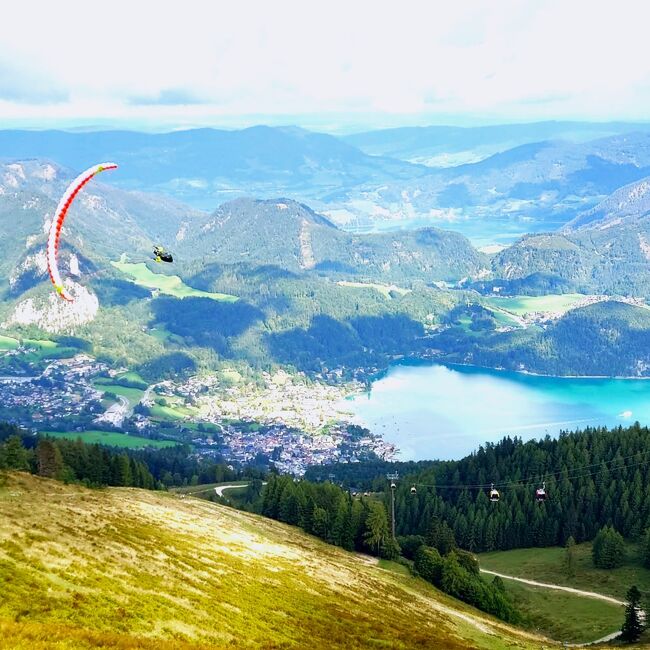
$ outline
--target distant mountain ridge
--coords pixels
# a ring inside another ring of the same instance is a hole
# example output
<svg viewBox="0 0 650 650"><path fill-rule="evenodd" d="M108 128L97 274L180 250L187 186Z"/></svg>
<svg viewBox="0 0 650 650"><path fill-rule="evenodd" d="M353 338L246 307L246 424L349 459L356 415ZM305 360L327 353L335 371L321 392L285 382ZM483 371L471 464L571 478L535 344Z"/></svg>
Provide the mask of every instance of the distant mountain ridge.
<svg viewBox="0 0 650 650"><path fill-rule="evenodd" d="M305 205L289 199L260 200L238 199L221 206L208 220L188 234L179 245L179 251L205 263L271 265L293 272L316 271L335 276L355 277L393 282L401 281L409 284L416 280L457 280L468 275L474 275L488 267L487 257L475 250L467 239L457 233L432 228L386 234L369 234L357 235L341 230L324 217Z"/></svg>
<svg viewBox="0 0 650 650"><path fill-rule="evenodd" d="M429 168L427 173L405 180L391 180L380 186L367 184L347 192L338 199L345 209L348 221L370 224L377 220L390 221L395 219L448 220L464 233L472 223L504 224L496 232L510 231L522 233L554 230L562 227L582 212L591 208L620 187L650 175L650 132L636 132L585 142L541 141L523 144L475 162L442 169Z"/></svg>
<svg viewBox="0 0 650 650"><path fill-rule="evenodd" d="M616 191L593 208L580 214L563 228L563 232L569 232L590 229L603 229L625 224L632 225L650 214L650 175L636 182L627 185Z"/></svg>
<svg viewBox="0 0 650 650"><path fill-rule="evenodd" d="M357 133L345 136L343 140L371 155L382 155L441 167L454 166L463 162L476 162L497 153L529 143L553 140L563 140L571 142L582 142L637 131L650 130L650 123L603 122L599 123L560 121L549 121L532 123L495 125L474 127L440 126L399 127Z"/></svg>
<svg viewBox="0 0 650 650"><path fill-rule="evenodd" d="M240 130L195 129L158 134L123 131L84 132L0 130L0 150L4 159L47 158L76 169L83 169L100 159L113 160L121 166L113 175L113 182L124 188L163 192L200 207L211 209L228 198L244 194L271 197L289 193L303 198L318 197L371 180L381 182L389 179L416 175L423 171L417 166L401 161L368 155L335 137L294 127L277 127L258 126Z"/></svg>

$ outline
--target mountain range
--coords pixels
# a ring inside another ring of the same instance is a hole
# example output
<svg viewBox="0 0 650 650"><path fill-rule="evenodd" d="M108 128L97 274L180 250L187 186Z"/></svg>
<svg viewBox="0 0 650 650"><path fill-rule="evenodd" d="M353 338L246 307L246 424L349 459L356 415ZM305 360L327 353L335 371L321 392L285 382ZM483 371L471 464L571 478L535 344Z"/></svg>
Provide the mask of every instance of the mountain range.
<svg viewBox="0 0 650 650"><path fill-rule="evenodd" d="M477 223L495 240L505 233L513 234L558 228L623 185L650 174L650 127L642 124L543 123L469 129L442 127L380 131L339 138L294 127L254 127L236 131L201 129L154 134L123 131L85 132L0 130L0 149L4 160L45 159L78 171L101 159L120 163L110 182L122 188L162 193L209 212L231 199L243 196L272 199L283 196L307 203L345 228L369 228L376 224L398 224L418 220L423 224L449 226L476 238ZM451 152L467 146L476 153L488 146L490 154L469 156L468 163L439 168L400 159L411 146L432 147Z"/></svg>
<svg viewBox="0 0 650 650"><path fill-rule="evenodd" d="M293 273L314 271L331 277L404 283L408 286L418 280L430 283L437 280L454 281L466 276L478 274L489 265L487 257L474 249L466 238L454 232L432 228L392 233L353 234L340 229L330 221L307 206L289 199L260 200L238 199L221 205L201 227L189 230L178 245L178 251L188 259L201 259L201 264L246 264L254 266L274 266Z"/></svg>
<svg viewBox="0 0 650 650"><path fill-rule="evenodd" d="M641 132L586 142L531 142L470 165L438 170L362 153L337 139L292 129L251 129L244 136L258 142L262 136L292 144L287 151L264 147L269 177L285 175L291 183L312 181L290 172L308 149L329 169L345 170L351 160L372 167L381 178L362 198L369 203L381 197L427 205L423 187L430 191L429 201L443 201L461 211L479 210L471 204L488 201L472 219L485 223L510 218L499 211L517 195L521 210L539 211L541 224L547 226L561 213L557 229L525 235L491 257L478 251L461 233L431 227L367 233L341 228L329 211L279 193L268 199L237 198L201 212L166 196L126 188L130 180L116 176L130 164L90 185L75 203L65 227L61 254L64 276L79 268L78 284L90 292L84 315L66 324L48 283L43 252L49 220L67 183L79 171L46 159L15 160L0 164L0 225L6 234L0 241L0 276L5 286L0 315L6 326L43 325L53 313L51 332L80 334L105 354L138 365L165 354L191 351L199 365L212 355L261 364L270 360L303 368L380 366L398 354L418 354L424 347L437 345L426 337L445 322L445 314L459 303L481 302L481 296L438 288L451 285L500 295L575 292L647 298L650 294L650 229L648 221L650 134ZM170 159L200 159L210 148L209 143L194 153L193 138L240 139L245 134L207 131L155 136L139 134L51 134L43 141L62 148L72 135L107 139L101 157L113 158L136 137L142 146L132 152L131 162L144 166L146 146L158 142L151 180L164 180ZM162 244L175 254L174 266L135 266L150 260L152 244ZM541 343L515 333L504 335L510 355ZM597 329L608 315L596 305L581 321ZM645 320L616 313L621 330L647 327ZM184 291L158 295L167 274ZM151 327L175 335L176 339L159 339L148 334ZM121 342L113 351L106 346L109 329ZM538 370L547 362L533 355L529 369ZM218 303L224 293L240 299L230 304ZM471 345L491 347L475 333ZM111 265L121 258L137 265ZM242 158L243 174L254 174ZM169 157L162 156L169 135ZM44 147L34 136L30 146ZM574 205L567 213L562 202Z"/></svg>
<svg viewBox="0 0 650 650"><path fill-rule="evenodd" d="M650 178L644 178L619 189L591 209L580 213L559 232L524 236L512 246L502 251L493 260L492 269L496 277L511 281L542 275L564 279L566 288L585 293L603 293L640 296L647 299L650 294Z"/></svg>
<svg viewBox="0 0 650 650"><path fill-rule="evenodd" d="M595 123L556 121L534 123L497 125L474 127L440 126L402 127L356 133L342 138L348 143L371 155L387 156L433 167L448 167L466 163L477 162L494 154L526 144L551 140L556 141L582 142L632 132L650 130L650 125L646 123L609 122Z"/></svg>
<svg viewBox="0 0 650 650"><path fill-rule="evenodd" d="M650 174L650 132L637 132L584 142L546 141L525 144L493 155L479 162L441 169L430 169L428 173L406 180L398 179L379 186L369 184L349 192L340 200L348 221L368 224L378 221L428 219L469 234L472 226L486 232L488 240L510 243L516 234L558 229L624 185L641 179Z"/></svg>
<svg viewBox="0 0 650 650"><path fill-rule="evenodd" d="M0 151L4 160L33 158L48 159L68 167L81 170L99 161L110 160L120 163L111 182L123 188L165 193L202 209L213 209L220 203L238 196L251 195L262 197L290 196L303 199L321 198L365 182L381 183L389 179L409 177L427 171L407 162L369 155L330 135L310 132L296 127L275 127L258 126L236 131L198 129L159 134L152 134L124 131L93 132L35 131L0 131Z"/></svg>

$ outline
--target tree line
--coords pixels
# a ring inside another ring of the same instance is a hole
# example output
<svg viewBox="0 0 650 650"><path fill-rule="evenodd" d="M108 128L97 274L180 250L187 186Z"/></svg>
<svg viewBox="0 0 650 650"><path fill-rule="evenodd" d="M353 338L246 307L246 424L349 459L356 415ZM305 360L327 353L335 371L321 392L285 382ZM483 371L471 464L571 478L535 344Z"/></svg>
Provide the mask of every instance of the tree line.
<svg viewBox="0 0 650 650"><path fill-rule="evenodd" d="M113 486L136 487L148 489L161 489L250 478L257 479L265 477L265 470L253 468L236 469L221 460L196 458L190 447L181 445L163 449L148 448L137 450L127 450L82 442L82 434L75 440L60 438L51 438L46 435L33 435L17 426L0 422L0 469L28 471L41 476L69 482L82 483L90 487Z"/></svg>
<svg viewBox="0 0 650 650"><path fill-rule="evenodd" d="M380 462L362 463L355 466L332 465L325 470L345 485L353 485L354 472L363 478L358 488L381 490L386 504L389 498L385 472L398 470L401 474L395 492L397 535L425 535L432 519L436 518L448 525L458 545L473 552L564 545L571 536L578 543L592 540L604 526L612 527L626 538L640 539L650 526L650 431L636 423L628 428L590 428L572 433L563 433L556 439L547 438L525 442L517 438L505 438L497 444L488 443L460 461L391 464ZM540 503L535 500L535 491L545 481L547 499ZM501 495L498 503L490 502L488 490L494 482ZM312 470L306 475L313 479L321 477L324 469Z"/></svg>

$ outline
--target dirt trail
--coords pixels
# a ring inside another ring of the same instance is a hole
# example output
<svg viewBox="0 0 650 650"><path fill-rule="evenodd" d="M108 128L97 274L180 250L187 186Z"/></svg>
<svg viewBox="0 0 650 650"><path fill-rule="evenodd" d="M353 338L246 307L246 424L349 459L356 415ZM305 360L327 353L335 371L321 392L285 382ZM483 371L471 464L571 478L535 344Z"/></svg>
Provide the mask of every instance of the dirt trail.
<svg viewBox="0 0 650 650"><path fill-rule="evenodd" d="M484 569L480 569L481 573L487 574L533 586L555 590L563 591L590 598L601 600L624 607L626 603L615 598L595 592L586 591L564 586L546 583L542 583L537 581L511 576L496 572ZM615 639L621 634L620 629L610 634L597 640L586 643L573 643L567 644L567 647L585 647L609 642Z"/></svg>
<svg viewBox="0 0 650 650"><path fill-rule="evenodd" d="M527 579L515 577L484 569L480 569L481 573L497 576L501 578L515 581L534 586L563 591L612 603L621 606L625 606L625 602L609 596L595 592L585 591L569 587L547 583L543 583Z"/></svg>

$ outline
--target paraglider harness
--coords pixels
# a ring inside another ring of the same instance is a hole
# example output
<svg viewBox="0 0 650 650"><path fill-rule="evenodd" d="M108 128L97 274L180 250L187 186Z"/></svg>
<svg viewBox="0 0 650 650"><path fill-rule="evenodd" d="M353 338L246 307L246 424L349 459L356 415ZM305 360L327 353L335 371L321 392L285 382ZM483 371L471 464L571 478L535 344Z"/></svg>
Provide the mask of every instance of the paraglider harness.
<svg viewBox="0 0 650 650"><path fill-rule="evenodd" d="M164 262L169 263L173 263L173 257L171 253L165 251L163 247L159 246L155 246L153 250L154 260L158 263Z"/></svg>

